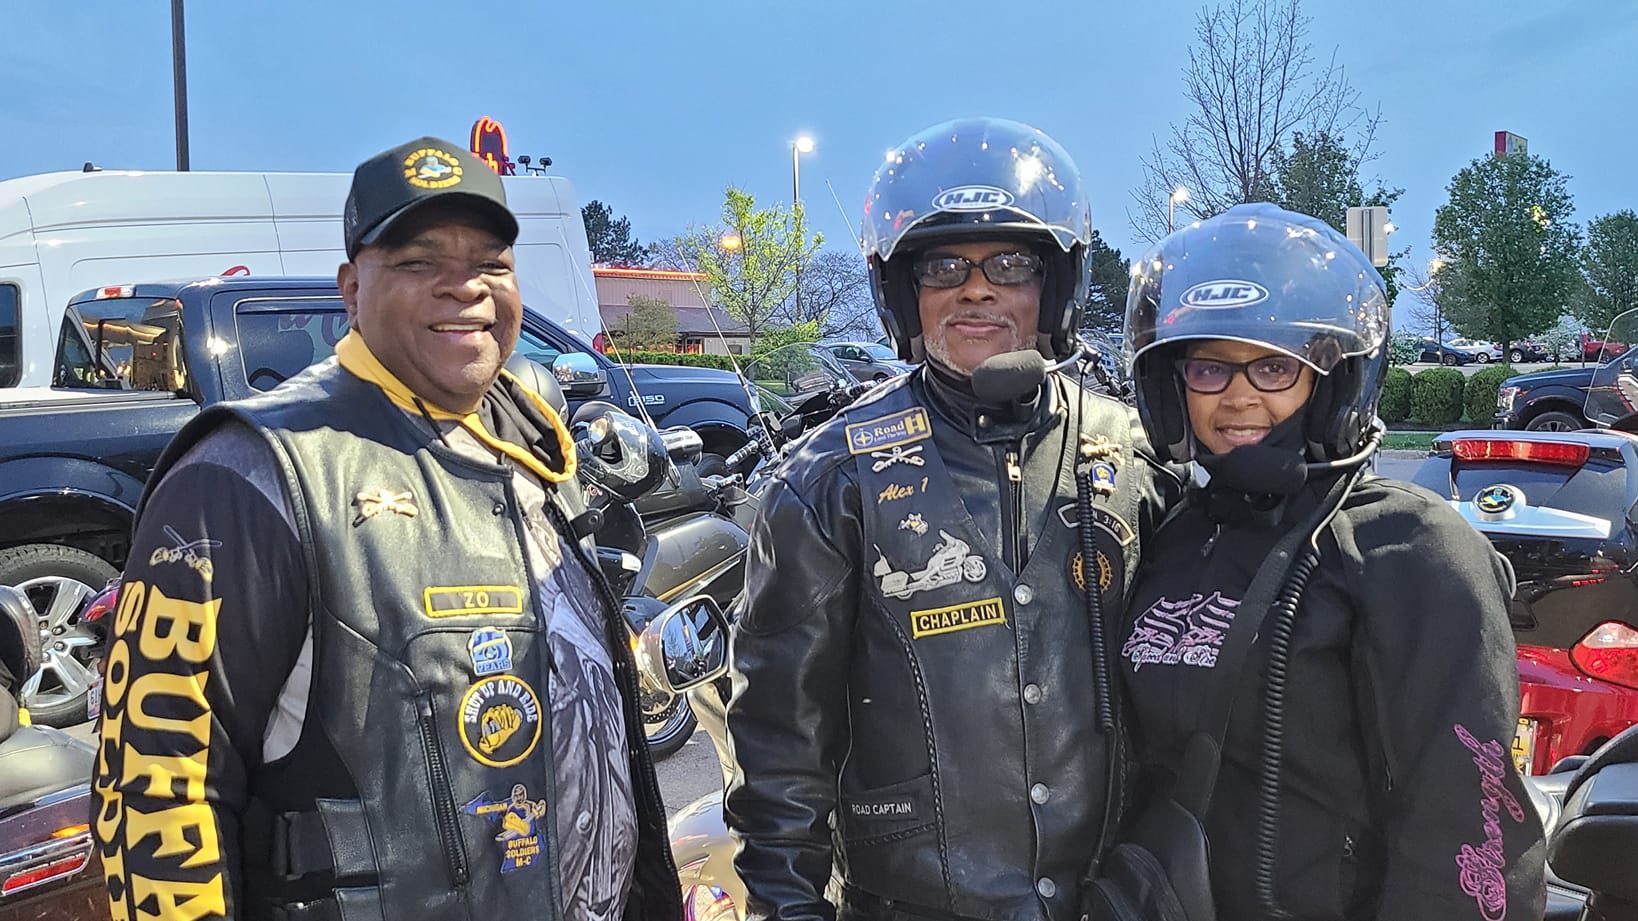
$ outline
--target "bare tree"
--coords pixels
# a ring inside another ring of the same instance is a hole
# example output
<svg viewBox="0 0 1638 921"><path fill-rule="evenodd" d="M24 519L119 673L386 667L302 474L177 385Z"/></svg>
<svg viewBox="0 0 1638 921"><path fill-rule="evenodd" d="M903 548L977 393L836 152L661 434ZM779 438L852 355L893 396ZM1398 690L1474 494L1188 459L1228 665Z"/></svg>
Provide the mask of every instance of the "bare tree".
<svg viewBox="0 0 1638 921"><path fill-rule="evenodd" d="M1143 161L1144 181L1127 213L1135 231L1152 241L1167 232L1169 198L1179 186L1188 190L1188 198L1178 203L1178 220L1210 217L1235 204L1274 199L1276 159L1293 133L1301 130L1310 137L1356 137L1352 152L1359 163L1368 161L1381 113L1363 108L1334 51L1323 66L1317 65L1307 37L1310 19L1300 12L1300 0L1229 0L1225 5L1201 10L1197 21L1196 38L1184 76L1185 94L1195 109L1181 126L1174 124L1164 147L1157 138Z"/></svg>
<svg viewBox="0 0 1638 921"><path fill-rule="evenodd" d="M801 309L797 312L795 298L787 299L778 317L785 324L794 325L809 321L816 322L822 338L837 338L868 335L871 339L880 334L875 314L867 269L863 259L857 252L826 249L819 252L803 269Z"/></svg>

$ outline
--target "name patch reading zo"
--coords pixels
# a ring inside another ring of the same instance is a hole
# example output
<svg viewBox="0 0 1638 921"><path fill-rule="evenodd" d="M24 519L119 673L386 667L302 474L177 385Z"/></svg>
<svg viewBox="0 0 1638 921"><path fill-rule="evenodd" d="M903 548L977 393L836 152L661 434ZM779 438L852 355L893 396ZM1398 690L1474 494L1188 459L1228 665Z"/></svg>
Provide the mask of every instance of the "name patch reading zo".
<svg viewBox="0 0 1638 921"><path fill-rule="evenodd" d="M931 434L929 419L924 409L917 407L877 419L848 425L846 431L850 454L857 455L907 445L929 438Z"/></svg>
<svg viewBox="0 0 1638 921"><path fill-rule="evenodd" d="M910 615L913 639L981 627L1006 624L1002 599L998 597L927 610L913 610Z"/></svg>
<svg viewBox="0 0 1638 921"><path fill-rule="evenodd" d="M424 588L425 614L433 618L474 615L503 614L522 614L522 589L518 586L434 586Z"/></svg>

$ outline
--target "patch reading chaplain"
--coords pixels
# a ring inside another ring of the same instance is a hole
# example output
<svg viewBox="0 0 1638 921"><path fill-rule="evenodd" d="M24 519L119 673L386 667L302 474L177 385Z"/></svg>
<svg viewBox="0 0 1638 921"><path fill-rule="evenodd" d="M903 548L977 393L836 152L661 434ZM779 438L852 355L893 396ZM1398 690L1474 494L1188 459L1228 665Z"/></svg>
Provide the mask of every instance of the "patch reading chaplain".
<svg viewBox="0 0 1638 921"><path fill-rule="evenodd" d="M424 589L425 615L435 618L472 615L499 614L522 614L522 589L518 586L431 586Z"/></svg>
<svg viewBox="0 0 1638 921"><path fill-rule="evenodd" d="M496 676L480 680L467 691L460 708L460 738L469 754L480 763L492 767L507 767L520 762L534 751L541 733L540 703L533 689L522 680L511 676Z"/></svg>
<svg viewBox="0 0 1638 921"><path fill-rule="evenodd" d="M925 409L917 407L874 420L847 425L846 432L850 453L856 455L877 451L885 451L894 447L906 445L929 438L931 434L930 423Z"/></svg>
<svg viewBox="0 0 1638 921"><path fill-rule="evenodd" d="M1006 624L1002 599L998 597L927 610L913 610L910 615L913 639L981 627Z"/></svg>

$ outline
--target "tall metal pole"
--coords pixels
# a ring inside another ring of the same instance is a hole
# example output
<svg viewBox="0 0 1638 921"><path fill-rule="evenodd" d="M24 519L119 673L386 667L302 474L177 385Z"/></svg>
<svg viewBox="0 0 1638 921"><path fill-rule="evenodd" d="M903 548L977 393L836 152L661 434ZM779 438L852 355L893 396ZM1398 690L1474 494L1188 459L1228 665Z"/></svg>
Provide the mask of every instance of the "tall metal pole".
<svg viewBox="0 0 1638 921"><path fill-rule="evenodd" d="M175 126L177 167L178 171L190 171L186 64L184 14L184 0L171 0L171 13L173 64L173 85L175 104Z"/></svg>
<svg viewBox="0 0 1638 921"><path fill-rule="evenodd" d="M795 273L795 313L798 318L802 317L801 308L801 281L804 244L801 220L799 189L799 158L800 154L798 142L791 142L792 159L793 193L793 219L796 233L797 257Z"/></svg>

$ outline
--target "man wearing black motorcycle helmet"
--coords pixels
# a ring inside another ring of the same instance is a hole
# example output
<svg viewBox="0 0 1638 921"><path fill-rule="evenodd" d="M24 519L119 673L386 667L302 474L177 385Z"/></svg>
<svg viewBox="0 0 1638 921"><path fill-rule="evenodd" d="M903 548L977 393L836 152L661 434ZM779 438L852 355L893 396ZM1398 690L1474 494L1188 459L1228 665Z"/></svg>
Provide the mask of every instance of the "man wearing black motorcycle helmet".
<svg viewBox="0 0 1638 921"><path fill-rule="evenodd" d="M335 353L258 398L208 408L177 435L157 465L138 515L108 658L94 820L115 919L539 918L596 921L679 917L680 892L636 700L635 669L621 612L582 542L585 508L555 380L537 374L528 385L503 369L519 335L522 309L512 250L519 230L498 175L459 146L427 137L373 156L356 170L344 214L346 256L337 280L352 326Z"/></svg>
<svg viewBox="0 0 1638 921"><path fill-rule="evenodd" d="M1140 546L1175 481L1153 461L1132 409L1084 389L1060 369L1073 364L1090 215L1079 175L1065 150L1039 130L999 119L967 119L934 126L900 144L879 170L867 198L863 237L879 316L903 359L923 363L916 372L883 385L808 436L771 484L755 526L734 647L735 690L727 718L738 772L726 795L726 818L740 845L735 867L748 888L752 918L998 918L1069 921L1079 916L1078 888L1101 838L1120 775L1109 694L1111 626L1099 618L1103 597L1116 615ZM835 906L825 896L834 865L842 884Z"/></svg>
<svg viewBox="0 0 1638 921"><path fill-rule="evenodd" d="M1117 650L1142 766L1135 814L1162 797L1193 805L1209 840L1211 898L1219 919L1539 919L1544 903L1542 828L1508 755L1518 716L1518 681L1507 611L1513 580L1505 561L1440 498L1415 486L1373 476L1364 467L1381 439L1375 412L1387 363L1389 310L1382 279L1359 250L1322 221L1267 205L1242 205L1171 235L1136 262L1125 332L1144 426L1163 459L1196 463L1202 473L1147 546Z"/></svg>

